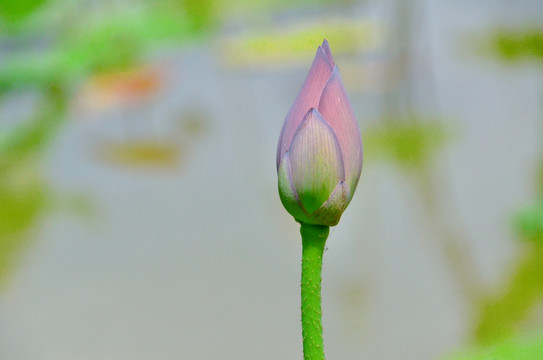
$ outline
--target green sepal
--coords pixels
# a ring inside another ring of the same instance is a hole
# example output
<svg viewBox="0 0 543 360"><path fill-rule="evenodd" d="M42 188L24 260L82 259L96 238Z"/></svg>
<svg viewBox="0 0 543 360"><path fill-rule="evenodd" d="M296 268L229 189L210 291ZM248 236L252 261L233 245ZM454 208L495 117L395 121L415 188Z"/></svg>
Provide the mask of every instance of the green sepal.
<svg viewBox="0 0 543 360"><path fill-rule="evenodd" d="M333 226L337 225L351 198L350 188L345 181L340 181L327 201L316 211L312 214L307 222L309 224L328 226Z"/></svg>

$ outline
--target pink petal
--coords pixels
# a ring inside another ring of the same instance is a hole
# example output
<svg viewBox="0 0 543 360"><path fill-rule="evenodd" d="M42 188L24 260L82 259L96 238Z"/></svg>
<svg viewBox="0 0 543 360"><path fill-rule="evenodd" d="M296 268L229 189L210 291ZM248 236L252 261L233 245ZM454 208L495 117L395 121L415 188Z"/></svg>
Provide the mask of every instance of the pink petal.
<svg viewBox="0 0 543 360"><path fill-rule="evenodd" d="M300 221L306 221L308 216L300 201L299 197L296 191L292 178L292 174L289 156L289 152L286 152L281 160L278 172L278 188L281 200L284 206L290 214Z"/></svg>
<svg viewBox="0 0 543 360"><path fill-rule="evenodd" d="M292 180L301 204L309 215L320 207L329 198L339 181L344 180L345 173L342 158L341 149L334 131L322 117L316 109L310 109L293 138L289 152Z"/></svg>
<svg viewBox="0 0 543 360"><path fill-rule="evenodd" d="M321 46L328 58L333 68L335 65L331 52L328 41L325 38Z"/></svg>
<svg viewBox="0 0 543 360"><path fill-rule="evenodd" d="M359 178L362 166L362 145L361 136L358 124L342 83L338 68L336 66L323 90L318 107L318 110L333 129L339 141L342 152L345 169L345 180L354 194Z"/></svg>
<svg viewBox="0 0 543 360"><path fill-rule="evenodd" d="M322 91L332 72L334 66L323 48L319 47L316 53L312 66L301 90L299 93L286 118L282 128L277 151L277 169L279 166L279 162L283 155L288 149L296 130L304 118L304 115L308 112L310 108L317 108Z"/></svg>

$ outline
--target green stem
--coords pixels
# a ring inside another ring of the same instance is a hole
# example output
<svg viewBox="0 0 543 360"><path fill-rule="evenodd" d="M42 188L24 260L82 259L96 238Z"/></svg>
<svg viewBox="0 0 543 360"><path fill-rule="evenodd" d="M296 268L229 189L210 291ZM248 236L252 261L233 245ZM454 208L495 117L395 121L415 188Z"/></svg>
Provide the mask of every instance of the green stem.
<svg viewBox="0 0 543 360"><path fill-rule="evenodd" d="M304 360L325 360L324 354L321 307L321 281L322 261L325 243L329 233L329 227L325 226L302 224L300 229L303 247L302 258L301 295L301 303L302 325Z"/></svg>

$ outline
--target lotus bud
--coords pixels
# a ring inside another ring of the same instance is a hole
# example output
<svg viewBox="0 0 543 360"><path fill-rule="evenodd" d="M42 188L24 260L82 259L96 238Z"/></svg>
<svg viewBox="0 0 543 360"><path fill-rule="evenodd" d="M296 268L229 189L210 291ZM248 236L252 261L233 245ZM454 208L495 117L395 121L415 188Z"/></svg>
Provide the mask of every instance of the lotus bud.
<svg viewBox="0 0 543 360"><path fill-rule="evenodd" d="M286 118L281 131L277 152L278 187L281 200L285 208L298 222L316 225L333 226L337 224L343 212L351 200L360 177L363 157L361 136L358 124L348 99L337 67L334 62L327 40L326 39L318 49L305 82Z"/></svg>

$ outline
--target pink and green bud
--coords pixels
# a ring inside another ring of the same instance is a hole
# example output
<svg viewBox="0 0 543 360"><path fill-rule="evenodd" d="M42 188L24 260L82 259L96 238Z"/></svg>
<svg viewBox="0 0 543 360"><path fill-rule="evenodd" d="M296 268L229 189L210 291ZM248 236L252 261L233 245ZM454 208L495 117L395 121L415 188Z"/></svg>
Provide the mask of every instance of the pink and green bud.
<svg viewBox="0 0 543 360"><path fill-rule="evenodd" d="M299 223L329 226L336 225L353 196L361 173L363 156L361 136L358 124L346 94L338 69L333 60L328 43L326 39L318 49L311 68L303 86L288 114L282 128L277 151L277 164L280 199L287 210Z"/></svg>

